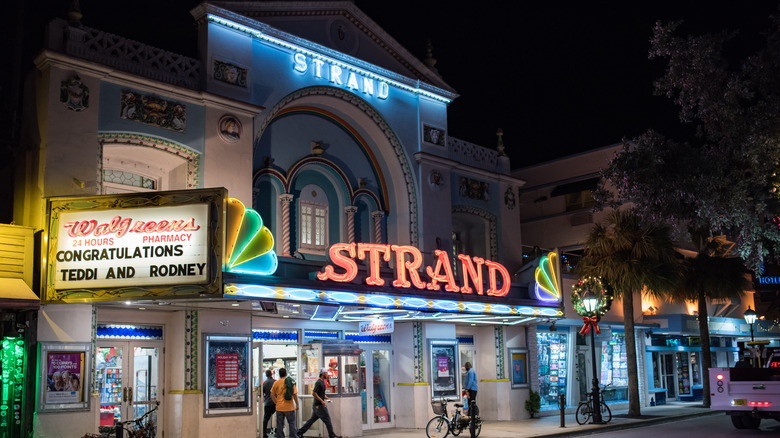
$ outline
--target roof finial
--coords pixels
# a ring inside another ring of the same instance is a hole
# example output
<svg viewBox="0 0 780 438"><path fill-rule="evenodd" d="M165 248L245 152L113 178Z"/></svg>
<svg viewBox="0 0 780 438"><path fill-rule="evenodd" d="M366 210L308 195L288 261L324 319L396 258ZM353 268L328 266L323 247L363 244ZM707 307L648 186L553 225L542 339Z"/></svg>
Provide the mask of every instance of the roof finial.
<svg viewBox="0 0 780 438"><path fill-rule="evenodd" d="M82 25L81 20L83 16L82 12L81 12L79 0L71 0L69 11L67 12L67 16L68 24L73 27L81 27Z"/></svg>
<svg viewBox="0 0 780 438"><path fill-rule="evenodd" d="M429 67L433 69L437 62L437 60L433 57L432 53L433 47L430 37L426 41L426 56L423 61Z"/></svg>
<svg viewBox="0 0 780 438"><path fill-rule="evenodd" d="M503 130L500 128L498 128L496 134L498 138L497 143L497 147L496 147L499 156L504 156L505 154L505 147L503 141Z"/></svg>

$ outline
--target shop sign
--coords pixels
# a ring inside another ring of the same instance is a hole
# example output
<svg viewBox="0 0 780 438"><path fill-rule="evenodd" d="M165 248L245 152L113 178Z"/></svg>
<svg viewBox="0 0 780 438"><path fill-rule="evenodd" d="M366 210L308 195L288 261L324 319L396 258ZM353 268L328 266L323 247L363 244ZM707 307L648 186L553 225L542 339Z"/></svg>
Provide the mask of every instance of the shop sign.
<svg viewBox="0 0 780 438"><path fill-rule="evenodd" d="M394 318L379 318L369 321L359 321L359 335L375 335L380 334L393 333L394 329Z"/></svg>
<svg viewBox="0 0 780 438"><path fill-rule="evenodd" d="M112 210L96 210L73 212L61 212L58 225L52 275L55 289L96 288L169 284L190 284L207 282L209 278L208 253L208 204L192 204L177 206Z"/></svg>
<svg viewBox="0 0 780 438"><path fill-rule="evenodd" d="M509 291L511 280L508 270L501 264L478 257L458 254L461 266L462 285L457 286L447 251L435 250L436 266L425 266L424 273L428 275L427 281L423 281L419 270L422 264L422 255L419 249L413 246L360 243L338 243L331 246L329 250L330 261L334 264L325 265L323 272L317 273L317 278L322 281L351 282L357 277L358 269L356 260L368 260L368 275L365 279L365 283L370 286L384 286L385 280L380 277L380 261L389 262L395 257L395 278L392 282L393 287L408 288L414 287L422 290L439 291L443 285L445 291L456 293L486 295L500 297L505 296ZM489 287L485 292L483 284L483 265L487 267L487 277L489 281ZM337 273L334 265L344 271ZM497 285L501 276L501 286Z"/></svg>
<svg viewBox="0 0 780 438"><path fill-rule="evenodd" d="M293 56L293 70L299 73L304 74L310 71L312 76L319 79L325 79L335 86L346 88L355 93L361 93L367 96L374 96L384 101L389 95L389 86L387 82L379 81L355 71L346 65L341 65L312 56L307 57L304 53L295 53Z"/></svg>

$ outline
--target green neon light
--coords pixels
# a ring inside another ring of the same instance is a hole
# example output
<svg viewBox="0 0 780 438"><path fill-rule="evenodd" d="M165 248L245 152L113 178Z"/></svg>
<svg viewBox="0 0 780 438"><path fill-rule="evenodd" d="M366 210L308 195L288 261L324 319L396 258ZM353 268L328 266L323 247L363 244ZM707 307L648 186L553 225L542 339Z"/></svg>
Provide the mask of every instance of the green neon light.
<svg viewBox="0 0 780 438"><path fill-rule="evenodd" d="M0 352L0 364L2 365L0 403L0 436L11 438L21 436L21 418L24 393L24 370L26 361L24 345L24 340L20 337L5 337L2 341L2 348Z"/></svg>

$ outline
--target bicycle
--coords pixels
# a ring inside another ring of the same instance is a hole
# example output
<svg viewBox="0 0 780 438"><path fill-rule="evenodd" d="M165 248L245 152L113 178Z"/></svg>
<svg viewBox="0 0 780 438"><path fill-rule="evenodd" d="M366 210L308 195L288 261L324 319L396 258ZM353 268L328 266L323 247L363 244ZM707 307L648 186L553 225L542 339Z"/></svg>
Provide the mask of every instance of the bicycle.
<svg viewBox="0 0 780 438"><path fill-rule="evenodd" d="M426 427L426 433L428 438L444 438L451 432L453 436L457 436L463 431L469 429L471 420L470 416L463 414L461 410L464 404L458 403L453 404L456 409L453 417L450 418L447 411L447 400L443 398L430 401L435 415L428 423ZM478 408L475 402L474 408L475 416L475 437L479 435L481 431L482 421L478 413Z"/></svg>
<svg viewBox="0 0 780 438"><path fill-rule="evenodd" d="M575 416L577 423L580 425L586 424L592 416L593 392L590 392L586 394L587 399L579 404ZM610 409L603 399L600 399L600 410L602 419L605 423L609 423L613 417ZM608 386L610 385L604 385L602 390Z"/></svg>
<svg viewBox="0 0 780 438"><path fill-rule="evenodd" d="M151 415L156 412L159 406L159 402L157 402L155 407L136 419L123 422L118 422L113 426L100 426L100 433L96 434L92 433L85 434L82 438L156 438L157 434L157 430L156 417L152 420Z"/></svg>

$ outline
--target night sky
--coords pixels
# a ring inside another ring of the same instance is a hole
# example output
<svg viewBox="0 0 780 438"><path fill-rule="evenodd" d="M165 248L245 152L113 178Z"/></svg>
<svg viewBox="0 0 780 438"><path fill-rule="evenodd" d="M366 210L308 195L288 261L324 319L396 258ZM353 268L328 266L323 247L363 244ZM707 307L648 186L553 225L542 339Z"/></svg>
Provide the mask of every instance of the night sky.
<svg viewBox="0 0 780 438"><path fill-rule="evenodd" d="M653 95L652 82L663 73L663 61L647 59L651 30L655 21L685 20L682 31L696 33L741 29L740 36L728 49L737 54L762 41L760 34L769 28L769 16L777 11L778 0L722 1L512 1L490 1L462 3L439 0L356 0L355 4L419 59L425 56L425 39L431 39L439 73L460 95L449 108L449 135L492 148L496 142L495 129L502 128L513 169L590 149L606 146L637 135L651 127L672 136L680 132L676 109L666 98ZM196 58L196 30L189 10L200 2L196 0L136 0L132 1L80 0L85 25ZM31 53L40 36L34 32L55 16L63 17L71 0L31 0L27 3L26 52Z"/></svg>

